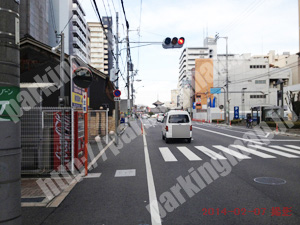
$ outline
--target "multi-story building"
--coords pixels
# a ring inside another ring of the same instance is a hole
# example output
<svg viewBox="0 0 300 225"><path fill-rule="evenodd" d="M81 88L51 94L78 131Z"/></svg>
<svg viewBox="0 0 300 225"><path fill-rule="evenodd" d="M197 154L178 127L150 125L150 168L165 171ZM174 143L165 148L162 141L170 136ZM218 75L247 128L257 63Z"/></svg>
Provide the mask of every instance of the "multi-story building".
<svg viewBox="0 0 300 225"><path fill-rule="evenodd" d="M251 54L244 54L240 55L236 54L228 54L228 65L229 95L227 105L229 104L230 118L233 119L233 108L238 105L241 117L244 117L246 113L250 112L250 108L256 105L277 105L277 91L280 86L276 86L278 80L281 79L284 81L284 86L292 85L293 77L291 68L282 68L270 67L269 61L268 57L262 56L251 56ZM201 88L196 92L203 93L209 92L209 95L202 95L202 101L203 103L200 108L205 110L209 107L206 104L210 102L215 98L216 107L224 104L224 93L211 95L210 90L211 87L222 87L226 90L226 54L219 54L213 61L213 73L209 74L206 74L207 69L201 69L205 62L201 63L201 59L196 59L196 72L195 76L196 82ZM209 85L206 83L210 78ZM210 100L206 100L207 96ZM204 75L205 79L202 78Z"/></svg>
<svg viewBox="0 0 300 225"><path fill-rule="evenodd" d="M112 26L112 17L103 17L102 19L104 27L107 31L107 39L108 43L107 44L108 56L108 60L106 64L103 66L107 66L107 68L109 74L110 72L113 67L114 57L113 59L114 42Z"/></svg>
<svg viewBox="0 0 300 225"><path fill-rule="evenodd" d="M52 19L49 22L49 26L54 31L50 33L54 33L59 34L63 32L65 37L64 42L65 47L64 49L65 53L70 55L77 56L82 59L85 63L90 64L90 32L85 19L85 13L79 1L77 0L51 0L49 10ZM50 38L50 46L55 46L59 43L59 38L51 35Z"/></svg>
<svg viewBox="0 0 300 225"><path fill-rule="evenodd" d="M108 61L109 56L108 49L108 42L105 35L104 30L102 26L100 22L88 22L88 25L90 29L91 33L91 65L105 74L108 75L109 63L109 59ZM106 32L108 30L106 29L105 29Z"/></svg>

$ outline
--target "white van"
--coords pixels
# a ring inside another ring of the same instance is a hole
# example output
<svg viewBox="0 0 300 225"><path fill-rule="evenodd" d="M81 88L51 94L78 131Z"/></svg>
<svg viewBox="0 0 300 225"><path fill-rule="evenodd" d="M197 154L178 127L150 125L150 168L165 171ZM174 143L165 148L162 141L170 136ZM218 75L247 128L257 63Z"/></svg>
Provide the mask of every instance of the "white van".
<svg viewBox="0 0 300 225"><path fill-rule="evenodd" d="M178 139L186 139L190 144L192 137L192 125L190 116L188 112L184 111L180 111L172 110L167 113L164 118L162 122L163 123L162 130L162 139L166 141L167 144L171 138Z"/></svg>

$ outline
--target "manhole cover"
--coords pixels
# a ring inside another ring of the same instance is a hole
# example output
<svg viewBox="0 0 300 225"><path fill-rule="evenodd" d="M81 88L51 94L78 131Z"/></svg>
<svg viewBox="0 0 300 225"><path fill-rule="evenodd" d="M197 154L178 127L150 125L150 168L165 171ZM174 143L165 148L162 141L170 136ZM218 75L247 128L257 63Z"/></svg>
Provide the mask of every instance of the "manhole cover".
<svg viewBox="0 0 300 225"><path fill-rule="evenodd" d="M276 185L281 185L286 183L286 181L280 178L266 177L258 177L260 178L255 178L254 181L261 184Z"/></svg>

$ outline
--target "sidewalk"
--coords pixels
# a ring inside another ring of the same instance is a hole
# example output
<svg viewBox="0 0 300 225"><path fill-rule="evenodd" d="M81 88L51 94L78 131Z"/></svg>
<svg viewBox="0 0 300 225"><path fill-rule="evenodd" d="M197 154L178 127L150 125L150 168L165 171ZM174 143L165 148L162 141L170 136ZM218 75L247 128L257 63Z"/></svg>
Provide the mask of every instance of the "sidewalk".
<svg viewBox="0 0 300 225"><path fill-rule="evenodd" d="M66 190L62 192L57 196L52 199L47 199L46 195L38 184L37 181L40 179L45 179L48 177L45 177L41 178L22 178L21 181L21 206L24 207L46 207L50 205L55 199L60 198L63 200L76 184L76 182L72 185ZM95 155L99 154L99 150L96 145L97 145L95 141L94 140L89 144L91 144L94 156ZM120 124L120 134L121 136L128 126L128 124L122 123L124 124ZM103 140L102 144L104 149L108 147L108 144L107 146ZM68 185L68 180L64 179L59 179L63 181L64 181L65 185Z"/></svg>

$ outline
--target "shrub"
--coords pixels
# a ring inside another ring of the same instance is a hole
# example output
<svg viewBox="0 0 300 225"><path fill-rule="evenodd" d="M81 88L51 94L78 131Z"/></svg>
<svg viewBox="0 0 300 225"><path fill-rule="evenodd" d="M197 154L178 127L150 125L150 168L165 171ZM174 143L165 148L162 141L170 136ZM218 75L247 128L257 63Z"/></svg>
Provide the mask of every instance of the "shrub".
<svg viewBox="0 0 300 225"><path fill-rule="evenodd" d="M277 122L279 127L283 125L288 128L293 129L300 129L300 121L293 122L291 121L285 121L281 122ZM272 121L272 122L270 121L265 123L270 127L271 127L275 128L276 126L276 122Z"/></svg>
<svg viewBox="0 0 300 225"><path fill-rule="evenodd" d="M242 119L233 119L235 120L231 120L231 124L237 124L242 122Z"/></svg>
<svg viewBox="0 0 300 225"><path fill-rule="evenodd" d="M222 123L226 122L225 121L221 119L214 119L213 118L212 123L218 123L216 122Z"/></svg>

